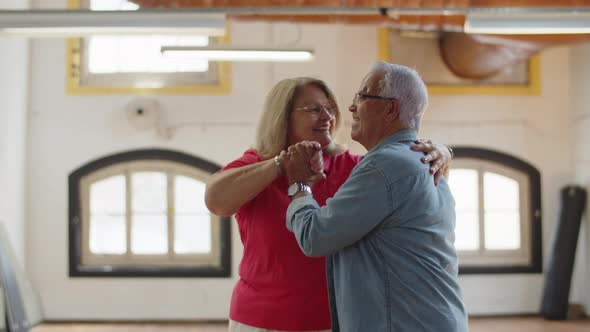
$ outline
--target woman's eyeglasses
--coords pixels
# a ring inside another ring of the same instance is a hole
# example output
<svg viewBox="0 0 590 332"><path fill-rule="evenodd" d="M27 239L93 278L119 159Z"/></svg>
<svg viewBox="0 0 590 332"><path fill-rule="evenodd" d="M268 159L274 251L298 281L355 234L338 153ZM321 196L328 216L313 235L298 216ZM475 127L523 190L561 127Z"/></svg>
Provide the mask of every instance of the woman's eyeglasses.
<svg viewBox="0 0 590 332"><path fill-rule="evenodd" d="M293 110L296 111L303 111L312 115L316 117L319 117L323 111L327 112L330 117L334 119L336 111L334 107L330 106L316 105L312 105L314 106L308 106L300 107Z"/></svg>

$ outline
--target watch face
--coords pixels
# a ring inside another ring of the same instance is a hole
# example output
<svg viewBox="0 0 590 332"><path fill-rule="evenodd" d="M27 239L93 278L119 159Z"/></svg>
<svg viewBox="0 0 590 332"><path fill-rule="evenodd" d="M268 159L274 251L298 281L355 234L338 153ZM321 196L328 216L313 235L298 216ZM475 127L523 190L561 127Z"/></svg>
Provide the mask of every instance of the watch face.
<svg viewBox="0 0 590 332"><path fill-rule="evenodd" d="M299 184L297 183L292 183L288 188L288 195L291 196L292 196L298 193L299 189Z"/></svg>

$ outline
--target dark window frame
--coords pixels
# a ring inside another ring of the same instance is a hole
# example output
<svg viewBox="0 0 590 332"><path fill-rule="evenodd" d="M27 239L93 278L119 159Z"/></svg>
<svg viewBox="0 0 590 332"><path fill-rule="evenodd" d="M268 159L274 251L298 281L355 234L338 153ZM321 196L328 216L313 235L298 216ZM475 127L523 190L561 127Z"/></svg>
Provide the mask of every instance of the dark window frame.
<svg viewBox="0 0 590 332"><path fill-rule="evenodd" d="M530 244L530 263L525 265L497 265L489 266L459 265L459 274L463 275L476 274L498 274L539 273L543 273L542 252L542 219L541 194L541 176L539 171L532 165L523 160L511 155L497 151L475 147L461 146L452 146L454 153L454 159L465 158L477 159L483 161L493 163L516 170L525 174L528 178L530 204L529 207L530 218L529 223L531 233Z"/></svg>
<svg viewBox="0 0 590 332"><path fill-rule="evenodd" d="M81 179L85 176L106 167L125 162L159 160L170 161L179 163L208 172L212 174L218 171L222 168L213 163L185 153L176 151L159 149L145 149L124 152L111 155L89 162L75 170L69 175L68 182L69 220L68 224L69 234L69 277L202 277L206 278L215 277L225 278L231 276L231 236L230 217L220 217L220 267L184 267L176 266L170 267L160 266L156 267L135 265L131 266L86 266L82 264L81 215L81 198L79 190Z"/></svg>

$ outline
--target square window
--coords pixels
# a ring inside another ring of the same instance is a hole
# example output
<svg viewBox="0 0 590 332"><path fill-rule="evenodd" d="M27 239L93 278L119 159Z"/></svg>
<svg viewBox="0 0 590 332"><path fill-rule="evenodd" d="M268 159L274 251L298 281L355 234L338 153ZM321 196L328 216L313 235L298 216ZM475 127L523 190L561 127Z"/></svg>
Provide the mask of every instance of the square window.
<svg viewBox="0 0 590 332"><path fill-rule="evenodd" d="M104 35L77 39L69 39L67 44L66 91L70 95L89 94L126 94L130 93L179 94L229 94L231 89L230 78L230 64L226 62L211 62L195 59L173 59L162 56L160 50L161 46L205 46L211 44L223 44L229 41L227 37L219 38L189 35L135 35L113 36ZM122 0L70 0L70 8L88 8L92 10L138 10L138 6L130 1Z"/></svg>

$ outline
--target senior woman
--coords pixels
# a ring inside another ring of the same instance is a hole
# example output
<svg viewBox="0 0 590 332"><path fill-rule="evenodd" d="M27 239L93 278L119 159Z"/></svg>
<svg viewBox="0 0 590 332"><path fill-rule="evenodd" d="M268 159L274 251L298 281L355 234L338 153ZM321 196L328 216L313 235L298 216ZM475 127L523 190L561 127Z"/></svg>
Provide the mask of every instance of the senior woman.
<svg viewBox="0 0 590 332"><path fill-rule="evenodd" d="M323 172L316 170L320 178L313 186L314 197L322 207L346 180L354 166L359 163L361 156L352 154L334 142L332 134L342 120L333 93L322 80L302 77L282 80L273 87L267 97L258 130L255 148L247 150L240 158L230 163L213 176L206 189L206 204L210 211L218 215L227 216L235 214L244 250L239 269L239 279L233 291L230 312L230 331L330 331L330 315L324 258L311 258L303 255L295 239L285 226L286 211L290 201L287 192L288 184L281 167L281 151L303 140L319 142L323 150ZM447 169L451 158L450 151L443 145L421 142L412 148L429 154L422 158L424 162L431 162L431 171L439 177L441 170Z"/></svg>

